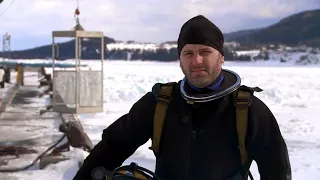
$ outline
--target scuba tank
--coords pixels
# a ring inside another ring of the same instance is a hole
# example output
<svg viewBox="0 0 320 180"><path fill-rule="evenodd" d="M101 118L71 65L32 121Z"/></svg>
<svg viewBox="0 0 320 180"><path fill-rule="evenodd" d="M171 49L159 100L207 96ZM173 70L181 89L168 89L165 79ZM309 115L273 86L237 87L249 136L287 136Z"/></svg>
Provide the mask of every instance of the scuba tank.
<svg viewBox="0 0 320 180"><path fill-rule="evenodd" d="M102 167L98 167L92 170L91 175L92 179L95 180L161 180L160 178L156 176L153 172L147 169L137 165L137 164L133 162L129 165L123 166L117 168L112 171L108 171L106 170Z"/></svg>

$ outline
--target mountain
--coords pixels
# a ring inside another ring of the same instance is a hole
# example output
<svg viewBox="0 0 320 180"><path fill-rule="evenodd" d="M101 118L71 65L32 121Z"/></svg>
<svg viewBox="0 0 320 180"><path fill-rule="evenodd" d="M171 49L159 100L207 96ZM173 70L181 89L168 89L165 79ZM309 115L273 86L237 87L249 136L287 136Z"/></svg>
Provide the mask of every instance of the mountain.
<svg viewBox="0 0 320 180"><path fill-rule="evenodd" d="M179 58L178 53L176 47L169 50L160 48L155 51L144 51L128 49L111 50L105 49L104 56L105 59L122 60L126 59L135 60L143 60L166 61L175 61ZM0 57L5 56L3 57L14 59L52 59L52 44L24 50L15 51L11 51L11 54L4 54L0 51ZM101 57L100 49L101 49L100 39L94 38L84 38L81 42L81 59L88 60L100 59ZM68 59L75 59L75 40L71 40L61 43L57 43L56 48L58 52L55 54L55 58L60 61ZM229 60L236 60L235 53L226 48L225 49L225 58ZM114 43L117 42L113 39L105 36L104 41L104 45L106 48L106 44ZM172 41L167 41L166 43L172 44Z"/></svg>
<svg viewBox="0 0 320 180"><path fill-rule="evenodd" d="M45 59L52 58L52 45L50 44L51 45L46 45L29 49L16 51L11 51L11 58L14 59ZM84 38L81 42L82 51L81 58L86 59L99 59L100 57L101 42L100 38ZM75 39L60 43L56 43L56 48L57 48L59 52L60 53L56 54L59 60L68 59L74 58L75 54ZM104 46L107 44L117 42L113 39L108 37L104 37ZM2 52L0 52L0 56L2 56Z"/></svg>
<svg viewBox="0 0 320 180"><path fill-rule="evenodd" d="M240 43L241 47L257 48L261 45L270 44L282 44L294 46L303 44L309 46L320 47L320 9L317 10L307 11L288 16L277 23L267 27L245 30L224 34L226 41L235 41ZM122 50L105 50L104 55L105 59L125 59L138 60L174 61L178 59L177 49L175 48L168 51L165 49L159 49L154 52L152 51L135 51L126 49ZM51 59L52 49L51 44L29 49L16 51L12 51L10 57L13 59ZM100 59L100 39L92 38L88 39L83 39L82 44L81 59ZM59 53L57 57L59 60L70 59L74 59L75 49L75 41L73 40L58 44ZM236 57L233 51L225 47L226 60L238 60L242 58L247 59L246 57ZM109 37L105 37L104 40L105 45L111 43L115 43L116 41ZM177 41L167 41L167 43L174 43ZM0 51L0 56L4 55Z"/></svg>
<svg viewBox="0 0 320 180"><path fill-rule="evenodd" d="M232 33L226 34L226 38L229 41L233 41L238 42L243 45L250 45L273 44L282 44L295 46L296 45L300 45L315 46L320 47L320 9L316 9L318 10L313 10L301 12L287 17L272 25L267 27L251 30L240 31Z"/></svg>
<svg viewBox="0 0 320 180"><path fill-rule="evenodd" d="M258 29L254 29L242 30L233 32L224 34L224 37L225 41L232 41L234 39L244 36L252 34L262 29L263 28L256 28Z"/></svg>

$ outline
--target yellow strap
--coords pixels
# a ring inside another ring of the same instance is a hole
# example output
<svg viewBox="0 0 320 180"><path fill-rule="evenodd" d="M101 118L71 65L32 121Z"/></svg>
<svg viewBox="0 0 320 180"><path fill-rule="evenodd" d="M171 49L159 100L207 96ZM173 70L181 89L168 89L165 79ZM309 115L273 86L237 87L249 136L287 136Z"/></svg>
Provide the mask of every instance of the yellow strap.
<svg viewBox="0 0 320 180"><path fill-rule="evenodd" d="M160 141L165 118L166 116L166 112L170 101L170 97L172 92L173 86L168 86L164 85L163 87L162 85L158 98L158 102L157 102L154 116L153 129L153 134L152 147L151 145L150 149L157 153L159 152Z"/></svg>
<svg viewBox="0 0 320 180"><path fill-rule="evenodd" d="M247 162L248 158L248 157L245 144L245 139L247 130L248 118L248 107L250 106L251 102L250 100L251 96L250 92L246 91L239 90L238 93L236 100L236 123L237 127L238 141L242 164L244 164Z"/></svg>

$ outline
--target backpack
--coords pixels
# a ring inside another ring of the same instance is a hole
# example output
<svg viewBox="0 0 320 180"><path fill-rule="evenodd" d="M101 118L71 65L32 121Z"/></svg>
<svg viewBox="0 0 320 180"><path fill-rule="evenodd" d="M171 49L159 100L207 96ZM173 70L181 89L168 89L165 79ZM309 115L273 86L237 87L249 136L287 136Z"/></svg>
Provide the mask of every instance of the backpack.
<svg viewBox="0 0 320 180"><path fill-rule="evenodd" d="M252 88L241 85L234 93L233 91L233 96L234 104L236 108L236 122L238 138L238 146L240 153L241 160L243 167L248 166L248 156L245 145L245 139L247 130L248 118L248 109L252 103L251 97L254 91L259 92L263 91L259 88ZM175 83L168 83L161 86L160 91L158 95L156 95L157 101L154 117L153 128L153 135L152 144L149 149L153 150L157 154L159 151L160 142L166 114L167 109L171 99L171 94L174 87ZM248 174L252 180L253 178L248 168L244 173L246 178L247 180Z"/></svg>

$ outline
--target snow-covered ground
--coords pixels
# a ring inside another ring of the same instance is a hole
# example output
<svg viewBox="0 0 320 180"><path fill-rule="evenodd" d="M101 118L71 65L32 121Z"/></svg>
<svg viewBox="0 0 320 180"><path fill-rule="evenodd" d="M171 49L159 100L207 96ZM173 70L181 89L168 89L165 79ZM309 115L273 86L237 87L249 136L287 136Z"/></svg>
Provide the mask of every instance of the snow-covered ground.
<svg viewBox="0 0 320 180"><path fill-rule="evenodd" d="M310 66L319 65L320 63L320 49L318 48L296 48L295 50L291 49L283 50L267 50L259 51L261 50L240 51L235 52L239 55L247 55L251 56L251 60L256 61L259 63L265 61L264 63L276 63L286 65L312 65ZM263 60L267 53L268 56L267 61Z"/></svg>
<svg viewBox="0 0 320 180"><path fill-rule="evenodd" d="M242 83L251 86L258 86L265 91L255 94L260 98L268 105L276 117L288 146L294 180L316 180L320 179L320 126L319 118L320 104L320 67L306 67L290 66L274 62L270 62L268 68L265 64L255 63L235 63L229 62L225 64L224 68L232 70L238 73L242 78ZM129 110L133 103L150 90L154 83L159 82L177 81L181 79L183 75L177 62L171 63L141 62L115 61L105 61L104 90L104 112L100 113L79 115L85 130L95 145L100 140L102 131L115 120ZM28 171L13 173L10 175L19 179L53 179L70 180L75 174L77 170L77 160L82 158L87 154L80 150L74 149L66 154L66 156L74 157L74 159L49 166L42 170L33 169ZM152 152L148 148L150 145L150 141L138 149L135 154L125 161L124 164L134 161L150 170L154 170L155 159ZM255 179L259 179L257 168L254 163L251 168ZM99 62L89 61L84 62L96 66L100 66Z"/></svg>

